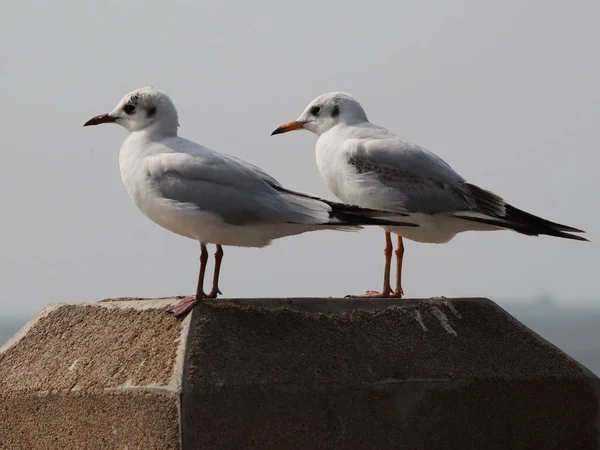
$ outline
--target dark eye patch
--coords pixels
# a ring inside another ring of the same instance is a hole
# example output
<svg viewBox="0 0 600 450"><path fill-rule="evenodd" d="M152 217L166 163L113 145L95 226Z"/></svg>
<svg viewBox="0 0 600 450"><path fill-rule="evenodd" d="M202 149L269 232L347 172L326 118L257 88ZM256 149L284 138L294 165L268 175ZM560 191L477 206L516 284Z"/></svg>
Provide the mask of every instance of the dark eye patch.
<svg viewBox="0 0 600 450"><path fill-rule="evenodd" d="M321 107L319 106L313 106L310 111L312 115L316 116L320 113L321 109Z"/></svg>
<svg viewBox="0 0 600 450"><path fill-rule="evenodd" d="M331 116L335 118L335 117L339 116L340 112L339 106L337 105L335 105L331 113Z"/></svg>
<svg viewBox="0 0 600 450"><path fill-rule="evenodd" d="M156 114L157 108L155 107L149 107L147 111L147 115L148 117L152 117Z"/></svg>
<svg viewBox="0 0 600 450"><path fill-rule="evenodd" d="M130 104L126 104L123 108L123 110L126 114L130 115L134 113L136 108L134 105Z"/></svg>

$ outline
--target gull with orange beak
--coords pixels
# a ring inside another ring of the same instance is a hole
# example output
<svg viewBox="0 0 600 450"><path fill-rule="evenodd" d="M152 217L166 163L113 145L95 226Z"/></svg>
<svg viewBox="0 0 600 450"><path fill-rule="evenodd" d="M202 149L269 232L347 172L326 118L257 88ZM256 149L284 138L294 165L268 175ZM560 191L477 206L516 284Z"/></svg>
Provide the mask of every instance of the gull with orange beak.
<svg viewBox="0 0 600 450"><path fill-rule="evenodd" d="M172 311L178 316L184 315L204 298L215 298L220 293L219 278L223 253L222 246L263 247L270 244L272 240L317 230L358 230L363 225L404 225L407 214L380 212L323 200L311 195L288 190L264 171L238 158L219 153L194 142L178 136L178 115L174 104L165 92L152 88L140 88L126 95L112 112L93 117L84 126L115 123L125 128L129 133L121 147L119 161L123 183L136 206L151 220L167 230L200 242L200 267L196 295L183 297ZM215 264L212 288L207 294L203 290L204 277L208 258L207 244L216 244ZM407 227L417 226L406 222Z"/></svg>
<svg viewBox="0 0 600 450"><path fill-rule="evenodd" d="M296 121L291 121L279 127L271 133L273 135L285 133L291 131L302 129L306 123L305 121L298 121L294 120Z"/></svg>
<svg viewBox="0 0 600 450"><path fill-rule="evenodd" d="M385 226L385 258L383 288L381 292L370 291L357 297L402 297L403 291L401 280L404 246L402 237L423 243L447 243L458 233L471 230L480 231L509 229L528 236L546 235L583 241L588 239L570 233L583 233L579 229L549 221L515 208L493 193L469 183L438 156L424 148L406 141L384 128L369 122L365 110L351 95L341 92L331 92L317 97L308 105L298 119L283 125L273 131L272 135L305 128L317 135L316 158L321 176L331 191L345 203L385 211L407 211L412 214L406 219L420 227L399 229L392 226ZM390 287L390 273L393 247L391 237L392 232L398 235L398 244L395 252L397 264L395 290Z"/></svg>

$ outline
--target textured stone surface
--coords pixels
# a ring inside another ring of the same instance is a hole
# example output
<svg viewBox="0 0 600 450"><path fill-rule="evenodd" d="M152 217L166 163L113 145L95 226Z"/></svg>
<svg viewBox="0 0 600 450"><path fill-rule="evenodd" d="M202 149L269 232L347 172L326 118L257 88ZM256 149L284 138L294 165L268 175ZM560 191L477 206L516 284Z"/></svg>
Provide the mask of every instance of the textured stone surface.
<svg viewBox="0 0 600 450"><path fill-rule="evenodd" d="M129 391L120 393L102 392L89 392L71 393L59 392L40 395L22 395L4 397L0 410L3 417L0 421L0 449L97 449L179 449L178 396L155 392L150 393Z"/></svg>
<svg viewBox="0 0 600 450"><path fill-rule="evenodd" d="M597 449L598 379L566 355L544 341L488 300L358 300L302 299L297 300L262 302L260 307L250 306L248 302L207 304L195 310L187 362L183 412L184 442L192 448L298 449L311 448L410 448L470 448Z"/></svg>
<svg viewBox="0 0 600 450"><path fill-rule="evenodd" d="M598 378L519 323L487 299L370 300L328 299L218 300L202 304L183 320L175 319L167 310L175 299L144 300L127 298L88 304L50 306L0 350L0 449L111 448L176 449L182 440L184 449L302 449L469 448L598 449Z"/></svg>
<svg viewBox="0 0 600 450"><path fill-rule="evenodd" d="M180 440L179 407L179 392L183 359L181 338L186 336L188 322L175 319L166 309L173 302L157 300L87 304L51 304L0 350L0 449L178 449ZM181 355L177 362L178 350Z"/></svg>
<svg viewBox="0 0 600 450"><path fill-rule="evenodd" d="M18 343L3 354L0 369L0 386L7 385L20 389L32 389L38 391L70 389L81 390L100 388L119 387L127 383L134 386L157 385L167 385L171 378L177 347L177 340L181 332L181 322L161 308L143 310L76 305L65 305L48 312ZM25 359L24 355L36 355Z"/></svg>

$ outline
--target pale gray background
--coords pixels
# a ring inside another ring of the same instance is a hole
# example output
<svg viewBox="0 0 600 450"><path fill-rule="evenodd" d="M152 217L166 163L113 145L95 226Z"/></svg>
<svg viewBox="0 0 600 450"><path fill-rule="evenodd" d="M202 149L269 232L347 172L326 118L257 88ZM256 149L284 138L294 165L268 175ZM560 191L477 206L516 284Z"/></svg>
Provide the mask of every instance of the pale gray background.
<svg viewBox="0 0 600 450"><path fill-rule="evenodd" d="M402 1L198 2L127 1L74 2L4 1L0 21L0 119L3 143L0 176L2 222L0 268L0 315L33 314L50 301L92 301L115 296L162 296L192 293L196 285L198 244L161 229L138 212L122 186L117 155L126 131L116 126L81 127L93 115L110 111L127 91L150 84L169 92L180 111L180 134L223 152L237 155L265 169L288 187L330 197L313 161L316 137L305 131L270 138L273 128L296 117L314 96L329 90L345 90L355 95L367 110L370 119L440 154L468 180L498 193L522 209L589 231L588 238L598 241L598 125L600 120L599 1ZM496 299L533 297L545 291L566 304L584 305L597 299L598 245L548 238L530 238L508 232L462 234L446 246L407 243L404 286L407 296L486 296ZM358 234L322 232L281 240L263 250L226 248L221 283L225 296L339 296L380 287L384 232L375 228Z"/></svg>

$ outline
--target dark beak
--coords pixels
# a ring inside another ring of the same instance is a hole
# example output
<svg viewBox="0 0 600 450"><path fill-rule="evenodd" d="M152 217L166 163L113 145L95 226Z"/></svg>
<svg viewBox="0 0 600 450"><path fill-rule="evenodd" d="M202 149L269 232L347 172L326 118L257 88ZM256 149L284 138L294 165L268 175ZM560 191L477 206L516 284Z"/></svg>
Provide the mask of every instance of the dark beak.
<svg viewBox="0 0 600 450"><path fill-rule="evenodd" d="M96 116L87 121L84 125L84 127L86 126L97 125L105 123L112 123L116 122L116 118L113 117L108 114L102 114L97 116Z"/></svg>
<svg viewBox="0 0 600 450"><path fill-rule="evenodd" d="M284 133L295 130L298 130L303 128L306 122L298 121L291 121L281 126L274 130L271 134L271 136Z"/></svg>

